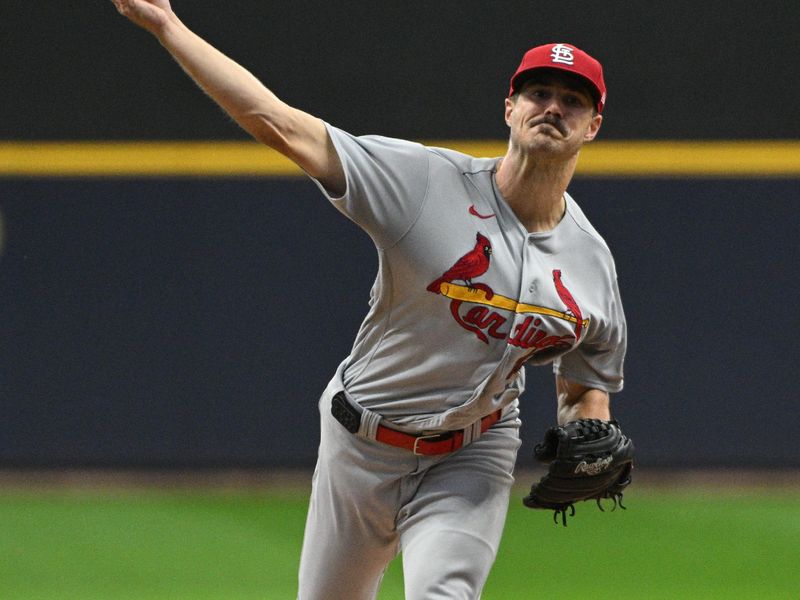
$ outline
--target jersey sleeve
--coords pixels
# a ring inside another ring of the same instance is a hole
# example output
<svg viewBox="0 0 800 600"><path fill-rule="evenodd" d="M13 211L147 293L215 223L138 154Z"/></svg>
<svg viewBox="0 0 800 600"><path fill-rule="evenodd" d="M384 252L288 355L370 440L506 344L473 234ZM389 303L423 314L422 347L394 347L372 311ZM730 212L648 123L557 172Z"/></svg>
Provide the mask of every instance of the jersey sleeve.
<svg viewBox="0 0 800 600"><path fill-rule="evenodd" d="M574 349L554 361L554 373L576 383L610 392L619 392L623 387L623 366L627 345L627 327L620 297L616 275L612 264L608 296L605 313L589 330L586 338Z"/></svg>
<svg viewBox="0 0 800 600"><path fill-rule="evenodd" d="M319 181L314 180L321 190L334 206L368 233L379 248L389 247L398 241L411 228L421 209L427 191L429 171L429 154L425 147L418 143L379 136L354 136L326 123L327 129L342 164L346 180L346 191L341 197L332 197Z"/></svg>

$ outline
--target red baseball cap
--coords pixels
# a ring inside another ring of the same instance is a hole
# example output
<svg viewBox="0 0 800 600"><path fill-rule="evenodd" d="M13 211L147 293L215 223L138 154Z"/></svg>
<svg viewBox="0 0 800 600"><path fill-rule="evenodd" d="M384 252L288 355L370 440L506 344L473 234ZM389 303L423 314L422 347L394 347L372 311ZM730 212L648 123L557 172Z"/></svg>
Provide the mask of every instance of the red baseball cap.
<svg viewBox="0 0 800 600"><path fill-rule="evenodd" d="M533 70L544 68L561 70L576 74L588 83L590 89L594 94L598 112L602 112L606 98L606 88L601 64L595 59L583 51L572 45L563 43L553 43L531 48L525 53L517 70L511 79L509 97L519 90L520 84L526 81L524 75Z"/></svg>

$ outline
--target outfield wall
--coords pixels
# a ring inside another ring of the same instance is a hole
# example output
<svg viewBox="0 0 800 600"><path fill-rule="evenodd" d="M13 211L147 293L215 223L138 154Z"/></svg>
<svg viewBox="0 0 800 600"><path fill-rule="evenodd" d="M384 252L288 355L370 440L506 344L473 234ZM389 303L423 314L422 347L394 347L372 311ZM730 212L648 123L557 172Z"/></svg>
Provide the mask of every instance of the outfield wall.
<svg viewBox="0 0 800 600"><path fill-rule="evenodd" d="M5 216L6 247L0 263L0 304L4 325L0 348L0 466L305 466L313 464L317 441L317 396L349 347L365 310L377 261L370 240L324 201L307 179L242 177L40 178L9 177L0 181L0 208ZM800 179L583 177L570 188L615 253L630 331L626 389L614 398L615 413L636 441L643 465L756 467L770 465L800 466L796 440L797 422L798 240ZM554 420L554 394L550 369L529 369L530 385L523 402L525 463L539 432Z"/></svg>
<svg viewBox="0 0 800 600"><path fill-rule="evenodd" d="M543 3L531 0L408 0L401 2L294 0L230 0L224 3L206 0L176 0L172 5L186 24L245 66L287 102L357 134L376 133L407 138L495 139L506 135L502 111L508 83L524 51L532 45L568 41L591 52L604 63L608 94L603 139L790 139L800 137L800 119L791 117L800 100L796 59L800 14L796 2L781 0L727 0L676 0ZM227 139L244 136L186 77L156 41L118 15L108 0L89 2L0 2L3 54L0 70L5 93L0 94L0 139L52 140Z"/></svg>
<svg viewBox="0 0 800 600"><path fill-rule="evenodd" d="M187 78L154 39L122 19L108 1L88 3L7 2L0 4L4 48L0 105L0 293L0 465L104 465L117 466L310 465L316 446L316 396L349 345L364 313L376 263L369 240L329 207L288 162L256 146ZM799 466L794 365L798 352L798 202L800 198L800 121L792 113L800 103L796 54L800 9L782 0L711 2L692 0L550 4L519 0L491 4L480 0L324 3L317 0L212 2L172 0L186 24L248 68L284 100L355 134L372 133L427 140L483 156L502 155L507 130L501 115L509 77L526 47L551 41L571 41L603 61L609 92L600 139L583 150L573 192L615 251L631 334L626 390L614 399L615 411L637 441L641 463L674 466ZM524 404L525 461L540 430L553 420L552 376L532 370Z"/></svg>

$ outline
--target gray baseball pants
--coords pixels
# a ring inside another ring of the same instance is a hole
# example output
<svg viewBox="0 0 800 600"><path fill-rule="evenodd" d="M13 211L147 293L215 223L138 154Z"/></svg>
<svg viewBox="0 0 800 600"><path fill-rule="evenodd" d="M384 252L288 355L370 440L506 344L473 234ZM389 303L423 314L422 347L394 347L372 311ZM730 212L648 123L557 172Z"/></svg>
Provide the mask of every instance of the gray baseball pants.
<svg viewBox="0 0 800 600"><path fill-rule="evenodd" d="M306 526L299 573L299 600L374 600L387 565L402 550L406 600L471 600L479 598L497 553L506 517L517 451L520 445L518 409L506 411L502 419L475 441L453 453L437 456L421 456L348 432L329 412L333 389L327 389L320 399L321 438Z"/></svg>

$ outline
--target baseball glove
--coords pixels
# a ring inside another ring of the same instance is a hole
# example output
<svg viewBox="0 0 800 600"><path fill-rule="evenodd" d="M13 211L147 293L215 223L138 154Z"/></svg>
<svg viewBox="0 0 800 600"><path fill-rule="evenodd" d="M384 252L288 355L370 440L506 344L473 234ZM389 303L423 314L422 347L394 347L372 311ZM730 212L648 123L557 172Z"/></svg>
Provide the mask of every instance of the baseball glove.
<svg viewBox="0 0 800 600"><path fill-rule="evenodd" d="M623 434L617 422L594 419L580 419L547 430L543 442L534 448L534 458L549 465L548 473L532 485L530 493L522 501L529 508L553 510L556 524L560 515L565 527L568 510L572 517L575 513L574 502L594 499L602 511L601 499L613 499L615 509L617 505L624 509L621 503L624 489L631 483L632 462L634 447L632 441Z"/></svg>

